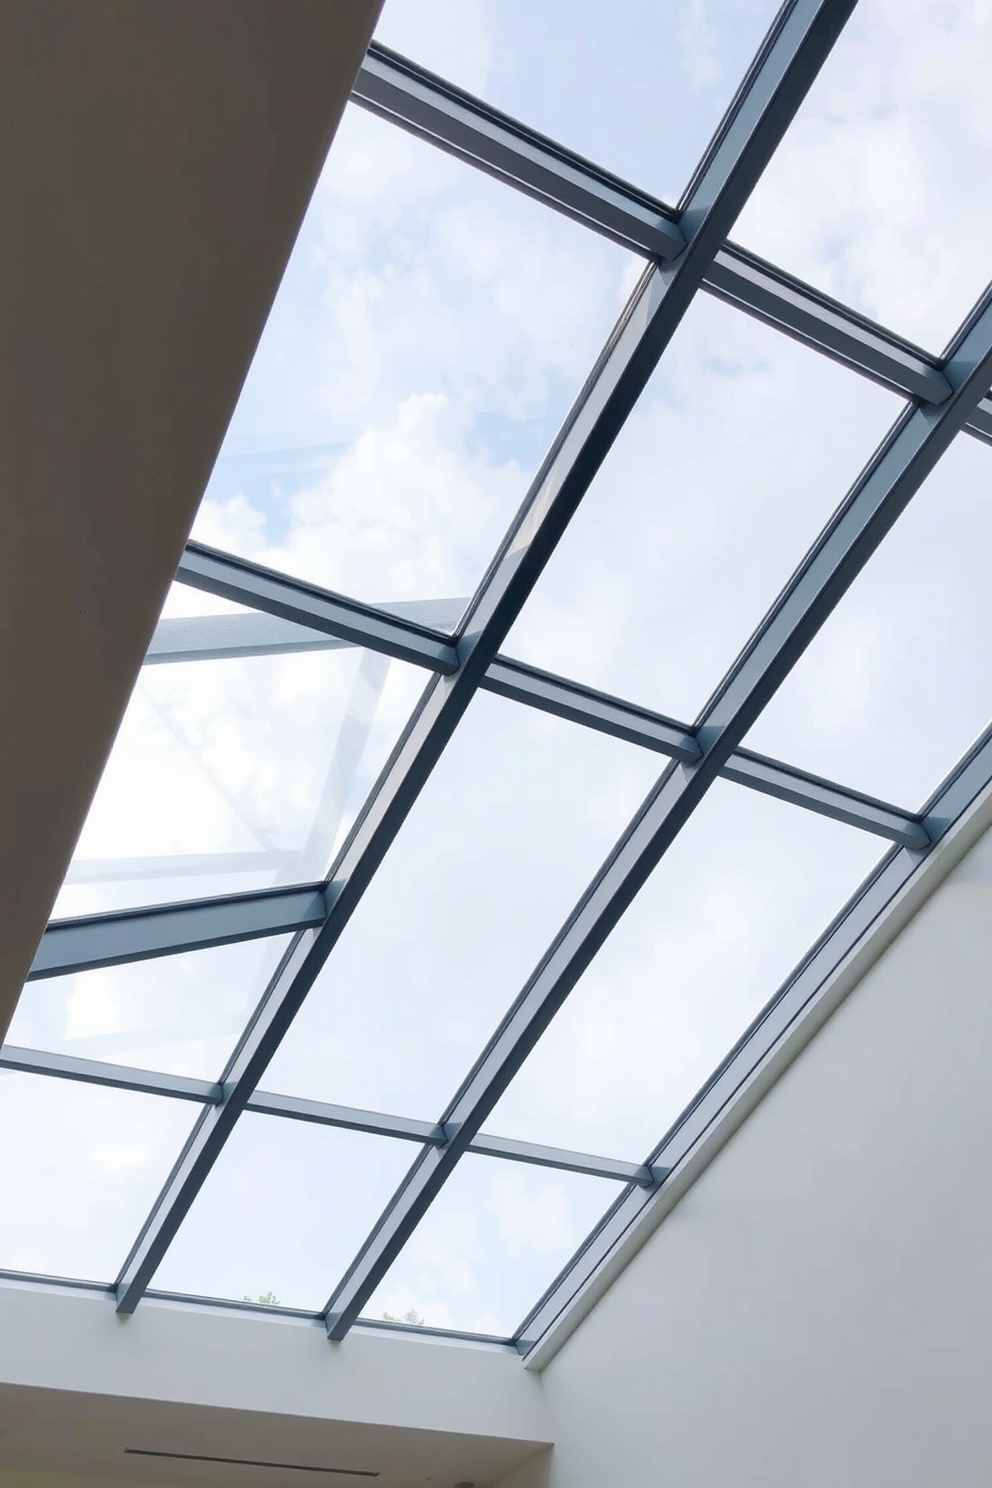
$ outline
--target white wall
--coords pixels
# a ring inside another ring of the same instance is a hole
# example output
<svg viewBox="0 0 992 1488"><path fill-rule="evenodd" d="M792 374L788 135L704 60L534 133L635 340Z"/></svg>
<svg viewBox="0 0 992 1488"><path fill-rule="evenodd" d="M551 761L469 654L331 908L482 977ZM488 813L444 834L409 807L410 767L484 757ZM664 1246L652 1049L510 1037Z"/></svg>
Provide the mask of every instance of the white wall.
<svg viewBox="0 0 992 1488"><path fill-rule="evenodd" d="M685 1488L918 1488L983 1486L992 1480L992 1265L992 1086L992 837L986 835L943 883L702 1175L543 1372L554 1440L550 1488L603 1488L604 1484L654 1484Z"/></svg>

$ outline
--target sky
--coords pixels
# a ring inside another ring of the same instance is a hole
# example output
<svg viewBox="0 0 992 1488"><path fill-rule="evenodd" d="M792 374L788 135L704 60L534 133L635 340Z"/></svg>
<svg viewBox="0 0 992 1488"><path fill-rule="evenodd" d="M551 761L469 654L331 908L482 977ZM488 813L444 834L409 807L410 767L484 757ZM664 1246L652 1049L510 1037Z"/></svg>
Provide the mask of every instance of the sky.
<svg viewBox="0 0 992 1488"><path fill-rule="evenodd" d="M198 539L371 602L469 598L643 266L635 257L351 106L331 150L193 530ZM697 300L503 647L505 652L691 723L901 409L901 400L712 299ZM261 1083L268 1089L434 1121L659 773L658 756L487 695L478 695ZM722 782L710 792L485 1124L492 1133L641 1161L884 851L879 840ZM425 678L413 667L342 648L308 655L148 666L142 673L55 912L65 915L320 878L414 708ZM736 227L734 239L937 352L989 277L991 3L864 0ZM992 602L986 578L992 450L961 435L752 730L749 745L915 810L988 721ZM674 204L773 14L748 0L642 0L558 8L497 0L386 0L379 39ZM155 1286L234 1298L273 1291L284 1304L319 1309L415 1155L406 1143L258 1116L243 1117L155 1279ZM16 1201L0 1217L0 1266L112 1281L196 1114L187 1104L10 1073L0 1076L0 1111L23 1135L6 1160ZM370 1304L370 1316L414 1310L432 1324L502 1334L512 1330L618 1191L604 1180L467 1157ZM28 984L9 1041L215 1079L286 943L284 938ZM166 616L237 610L174 585Z"/></svg>

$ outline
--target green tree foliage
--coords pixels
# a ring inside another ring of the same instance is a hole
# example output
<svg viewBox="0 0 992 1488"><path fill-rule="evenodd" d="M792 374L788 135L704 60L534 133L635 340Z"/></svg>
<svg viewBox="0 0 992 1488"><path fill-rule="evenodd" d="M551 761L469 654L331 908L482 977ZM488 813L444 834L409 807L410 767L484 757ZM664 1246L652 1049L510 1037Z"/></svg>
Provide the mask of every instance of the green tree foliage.
<svg viewBox="0 0 992 1488"><path fill-rule="evenodd" d="M422 1326L425 1322L425 1318L421 1315L417 1313L415 1309L411 1308L401 1316L385 1312L382 1315L383 1320L417 1326Z"/></svg>

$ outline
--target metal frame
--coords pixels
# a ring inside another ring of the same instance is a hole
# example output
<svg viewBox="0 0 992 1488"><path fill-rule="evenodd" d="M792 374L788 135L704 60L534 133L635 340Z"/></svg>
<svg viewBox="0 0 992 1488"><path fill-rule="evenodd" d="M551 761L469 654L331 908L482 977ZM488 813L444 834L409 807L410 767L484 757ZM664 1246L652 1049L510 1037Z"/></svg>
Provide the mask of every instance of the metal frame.
<svg viewBox="0 0 992 1488"><path fill-rule="evenodd" d="M513 1336L520 1353L532 1350L594 1280L781 1040L850 958L992 777L992 731L983 737L922 813L905 811L740 747L749 727L958 431L992 441L992 297L985 295L944 356L934 357L727 241L727 233L854 7L855 0L787 0L676 210L667 206L383 48L373 44L355 86L355 102L651 260L473 599L370 606L191 542L176 580L246 607L243 613L161 620L147 656L150 665L352 647L419 666L429 674L424 695L325 880L320 883L51 922L30 972L32 980L287 932L293 936L227 1066L215 1083L6 1045L0 1069L111 1086L200 1104L196 1125L112 1288L119 1313L131 1313L149 1289L157 1266L243 1110L413 1142L414 1164L319 1315L332 1339L342 1339L465 1152L592 1175L623 1185L615 1204ZM499 648L689 305L706 290L911 401L693 726L501 656ZM671 761L535 970L476 1064L435 1124L262 1091L257 1084L476 691L484 690L651 750ZM482 1123L624 911L716 778L721 777L889 840L894 847L643 1165L486 1135ZM132 865L135 875L162 871L151 861ZM109 871L109 865L83 865L84 876Z"/></svg>

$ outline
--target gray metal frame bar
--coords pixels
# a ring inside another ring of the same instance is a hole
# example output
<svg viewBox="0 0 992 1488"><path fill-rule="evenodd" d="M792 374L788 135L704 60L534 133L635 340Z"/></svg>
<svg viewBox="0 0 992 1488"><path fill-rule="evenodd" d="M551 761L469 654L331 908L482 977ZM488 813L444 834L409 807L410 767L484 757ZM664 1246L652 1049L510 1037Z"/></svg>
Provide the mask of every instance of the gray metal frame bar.
<svg viewBox="0 0 992 1488"><path fill-rule="evenodd" d="M291 932L321 924L327 917L328 899L326 887L322 884L288 888L280 888L202 900L53 921L48 924L28 976L30 981Z"/></svg>
<svg viewBox="0 0 992 1488"><path fill-rule="evenodd" d="M4 1044L0 1046L0 1070L52 1077L164 1097L187 1100L203 1104L218 1104L223 1098L222 1086L203 1080L150 1071L71 1055Z"/></svg>
<svg viewBox="0 0 992 1488"><path fill-rule="evenodd" d="M697 1097L648 1156L648 1165L666 1168L666 1177L677 1173L742 1088L808 1007L814 1004L923 866L924 857L895 848L879 865L738 1042ZM529 1353L594 1276L643 1213L650 1195L631 1187L617 1201L513 1335L521 1354ZM934 844L944 838L992 782L992 727L988 728L929 803L926 822Z"/></svg>
<svg viewBox="0 0 992 1488"><path fill-rule="evenodd" d="M678 255L678 211L374 42L359 73L352 97L357 104L634 251L664 260ZM734 244L726 242L705 274L703 289L867 377L908 397L938 404L950 394L939 359ZM992 443L992 397L983 398L965 425L968 433Z"/></svg>
<svg viewBox="0 0 992 1488"><path fill-rule="evenodd" d="M652 750L689 764L701 755L691 726L498 654L479 685L484 690ZM722 773L740 784L896 842L923 849L928 839L917 818L912 814L765 757L738 750ZM257 654L252 648L264 641L266 650L293 651L354 644L310 631L305 627L272 617L249 614L211 617L193 621L162 621L156 633L161 648L152 659L194 660L198 657ZM363 639L369 650L380 649L381 635L372 628ZM293 584L294 593L310 592L305 585ZM262 621L261 630L249 622Z"/></svg>
<svg viewBox="0 0 992 1488"><path fill-rule="evenodd" d="M649 267L574 405L473 602L457 639L457 672L430 680L417 710L358 819L330 876L338 892L322 930L301 932L285 956L224 1075L225 1101L205 1109L122 1269L116 1288L118 1312L132 1312L286 1031L433 768L577 506L695 295L709 266L851 12L855 0L796 0L782 10L695 175L678 223L687 245L673 264ZM342 1336L482 1123L470 1131L453 1131L445 1148L428 1147L328 1308L330 1333ZM295 621L304 617L253 599L252 604Z"/></svg>
<svg viewBox="0 0 992 1488"><path fill-rule="evenodd" d="M703 756L691 765L674 763L666 770L545 956L496 1034L440 1120L452 1137L448 1147L425 1149L327 1305L328 1333L335 1341L345 1336L443 1182L567 996L763 708L964 423L992 378L992 290L987 292L952 344L945 371L952 392L938 408L926 405L906 408L814 547L706 707L695 735Z"/></svg>
<svg viewBox="0 0 992 1488"><path fill-rule="evenodd" d="M678 225L678 215L528 128L381 45L373 42L357 77L351 99L360 106L618 242L641 253L664 259L674 259L684 250L686 240Z"/></svg>
<svg viewBox="0 0 992 1488"><path fill-rule="evenodd" d="M64 1054L5 1044L0 1047L0 1070L71 1080L116 1089L216 1106L224 1101L224 1086L217 1083ZM443 1128L434 1123L299 1097L256 1091L245 1104L244 1110L271 1117L301 1121L426 1145L444 1146L448 1140ZM467 1150L478 1155L572 1172L652 1189L665 1179L665 1169L480 1133Z"/></svg>
<svg viewBox="0 0 992 1488"><path fill-rule="evenodd" d="M175 579L188 586L246 605L253 609L357 645L369 645L386 654L445 675L452 675L459 667L458 652L450 638L407 619L312 586L300 584L289 577L193 542L186 545Z"/></svg>

